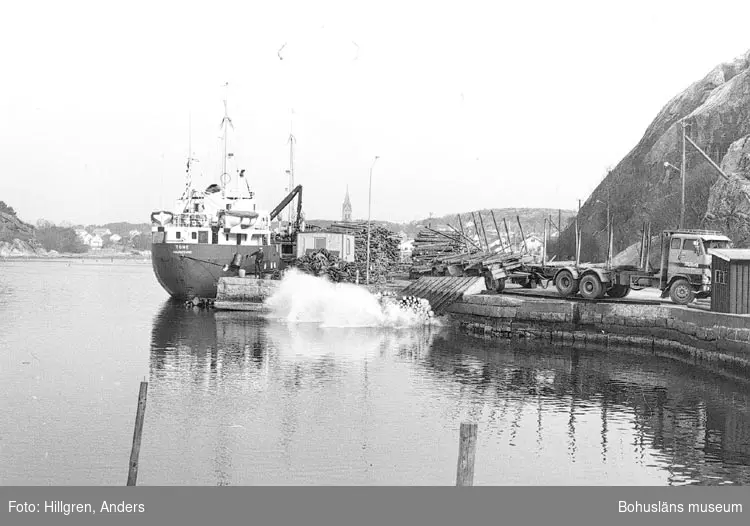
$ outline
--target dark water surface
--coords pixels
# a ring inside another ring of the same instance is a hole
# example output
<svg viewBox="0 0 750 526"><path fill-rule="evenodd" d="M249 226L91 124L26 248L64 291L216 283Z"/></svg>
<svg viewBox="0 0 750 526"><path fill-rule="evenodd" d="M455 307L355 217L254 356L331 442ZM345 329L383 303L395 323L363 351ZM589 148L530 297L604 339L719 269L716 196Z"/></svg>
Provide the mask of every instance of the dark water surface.
<svg viewBox="0 0 750 526"><path fill-rule="evenodd" d="M312 325L289 325L259 318L249 313L205 312L170 304L146 263L0 262L0 485L125 485L139 383L146 377L149 389L138 485L342 484L452 485L455 481L459 423L468 419L479 423L475 484L586 485L748 484L750 480L750 420L748 384L647 352L564 349L542 345L515 346L463 335L452 329L325 329Z"/></svg>

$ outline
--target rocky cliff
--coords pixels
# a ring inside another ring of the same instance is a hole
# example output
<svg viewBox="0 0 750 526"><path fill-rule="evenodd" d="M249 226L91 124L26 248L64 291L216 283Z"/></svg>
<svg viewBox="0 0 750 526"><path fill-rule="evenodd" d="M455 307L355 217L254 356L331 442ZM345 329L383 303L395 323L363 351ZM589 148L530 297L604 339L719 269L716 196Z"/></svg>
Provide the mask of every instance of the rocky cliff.
<svg viewBox="0 0 750 526"><path fill-rule="evenodd" d="M733 239L736 246L750 246L750 134L732 143L722 162L722 169L728 176L729 180L719 179L711 189L708 200L706 216L706 225L723 231Z"/></svg>
<svg viewBox="0 0 750 526"><path fill-rule="evenodd" d="M12 214L4 212L0 212L0 257L17 257L47 255L47 253L34 238L34 227L25 223Z"/></svg>
<svg viewBox="0 0 750 526"><path fill-rule="evenodd" d="M738 246L749 245L748 220L750 213L750 139L750 50L733 61L720 65L668 102L647 129L642 139L613 169L581 207L579 221L583 232L582 260L603 261L606 253L606 207L596 201L610 202L612 220L615 227L615 252L640 240L642 223L650 220L653 232L679 226L681 184L679 171L665 168L665 161L680 168L682 155L681 134L684 121L688 136L731 177L726 182L704 157L687 143L685 228L717 228L732 236ZM564 244L571 255L574 236L572 228L564 233Z"/></svg>

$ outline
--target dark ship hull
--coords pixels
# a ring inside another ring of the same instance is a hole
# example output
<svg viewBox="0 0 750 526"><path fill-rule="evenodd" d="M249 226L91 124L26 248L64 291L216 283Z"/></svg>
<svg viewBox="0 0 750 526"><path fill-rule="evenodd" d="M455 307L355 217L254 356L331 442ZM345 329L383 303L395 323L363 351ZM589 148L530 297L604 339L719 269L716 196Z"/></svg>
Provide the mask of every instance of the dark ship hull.
<svg viewBox="0 0 750 526"><path fill-rule="evenodd" d="M247 257L262 247L264 254L263 268L266 273L281 268L282 264L277 245L255 246L204 244L179 244L162 242L152 244L152 264L155 275L159 283L174 299L189 300L196 298L215 299L217 292L218 278L237 276L239 269L243 269L249 274L255 273L255 257ZM240 266L230 266L227 270L223 269L232 263L239 253Z"/></svg>

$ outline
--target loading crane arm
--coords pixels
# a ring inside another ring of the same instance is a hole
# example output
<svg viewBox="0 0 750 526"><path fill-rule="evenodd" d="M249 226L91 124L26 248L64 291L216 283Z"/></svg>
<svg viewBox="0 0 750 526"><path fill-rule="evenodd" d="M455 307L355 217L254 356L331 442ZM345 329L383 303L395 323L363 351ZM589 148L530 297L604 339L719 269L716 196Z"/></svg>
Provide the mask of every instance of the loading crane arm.
<svg viewBox="0 0 750 526"><path fill-rule="evenodd" d="M270 214L270 219L273 220L284 210L295 197L299 194L300 199L299 200L298 208L301 208L302 190L302 185L298 185L274 208Z"/></svg>
<svg viewBox="0 0 750 526"><path fill-rule="evenodd" d="M273 221L291 202L296 196L299 196L297 204L297 211L295 229L298 229L299 225L302 208L302 185L298 185L274 208L270 214L270 220Z"/></svg>

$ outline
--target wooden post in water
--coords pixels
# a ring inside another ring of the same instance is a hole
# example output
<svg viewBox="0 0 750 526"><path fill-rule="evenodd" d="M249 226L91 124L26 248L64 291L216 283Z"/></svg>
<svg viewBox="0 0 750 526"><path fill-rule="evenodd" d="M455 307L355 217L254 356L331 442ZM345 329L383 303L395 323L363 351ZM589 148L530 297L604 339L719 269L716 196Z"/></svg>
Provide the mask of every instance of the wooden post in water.
<svg viewBox="0 0 750 526"><path fill-rule="evenodd" d="M476 449L477 427L477 423L460 423L460 429L459 452L458 460L456 486L473 486L475 454Z"/></svg>
<svg viewBox="0 0 750 526"><path fill-rule="evenodd" d="M132 447L128 473L127 486L135 486L137 478L140 448L141 444L141 437L143 428L148 386L148 382L142 381L140 386Z"/></svg>

